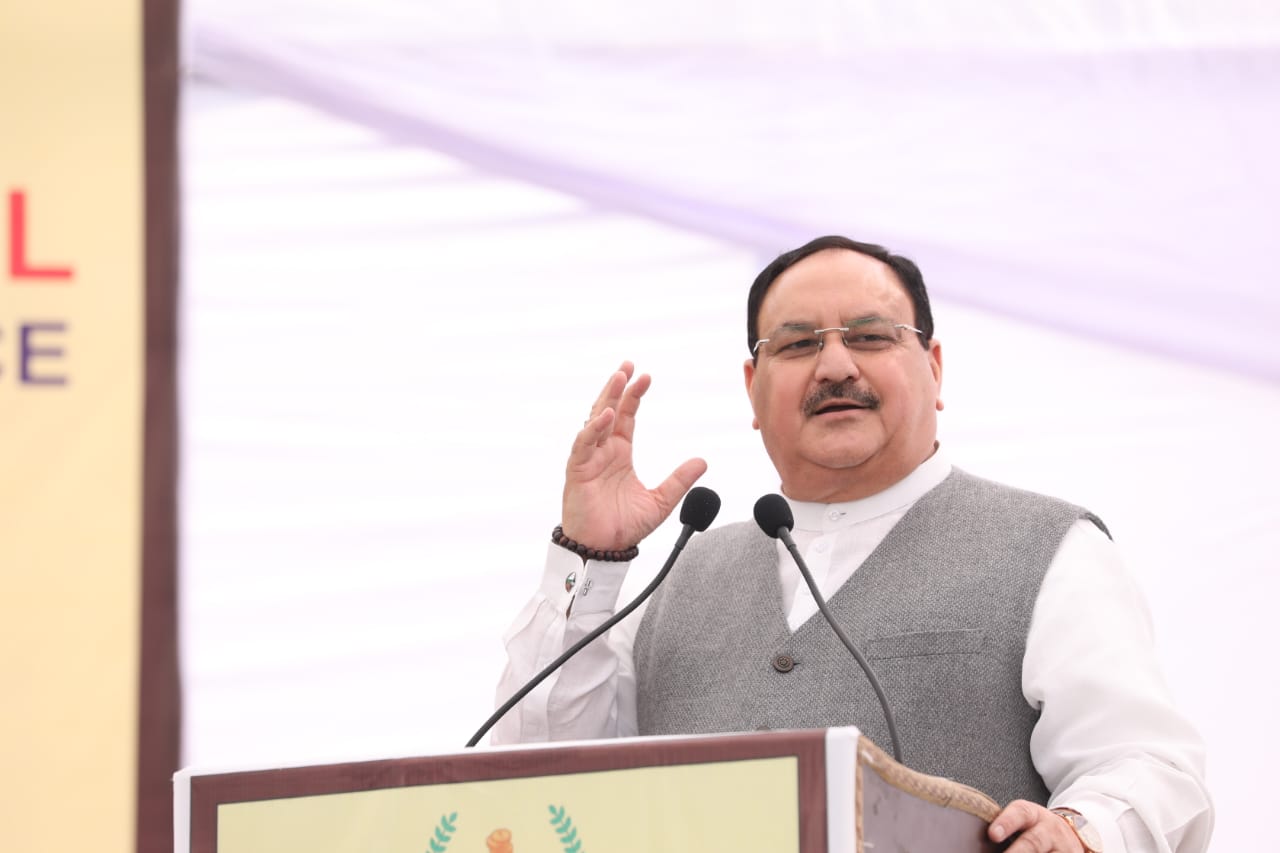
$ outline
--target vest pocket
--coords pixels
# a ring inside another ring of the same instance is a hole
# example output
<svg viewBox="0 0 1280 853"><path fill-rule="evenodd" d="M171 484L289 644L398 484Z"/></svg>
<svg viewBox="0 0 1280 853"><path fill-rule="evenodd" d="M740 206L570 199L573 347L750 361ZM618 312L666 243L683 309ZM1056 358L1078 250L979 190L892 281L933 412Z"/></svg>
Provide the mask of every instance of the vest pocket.
<svg viewBox="0 0 1280 853"><path fill-rule="evenodd" d="M987 634L978 628L935 632L919 632L871 638L867 651L867 659L881 659L957 654L972 654L980 652L986 644Z"/></svg>

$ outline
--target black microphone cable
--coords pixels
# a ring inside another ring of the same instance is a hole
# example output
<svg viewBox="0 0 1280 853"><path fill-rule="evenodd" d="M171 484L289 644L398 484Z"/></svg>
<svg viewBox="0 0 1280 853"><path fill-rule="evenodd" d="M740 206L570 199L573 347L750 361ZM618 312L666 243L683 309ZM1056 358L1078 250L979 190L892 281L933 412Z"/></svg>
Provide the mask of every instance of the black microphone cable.
<svg viewBox="0 0 1280 853"><path fill-rule="evenodd" d="M472 747L513 707L538 685L579 651L631 613L652 594L665 578L694 532L703 532L712 524L722 504L719 496L709 488L693 487L685 498L681 508L680 517L683 527L665 564L655 577L635 599L564 652L530 680L492 714L466 744L468 748Z"/></svg>
<svg viewBox="0 0 1280 853"><path fill-rule="evenodd" d="M887 698L869 665L845 634L829 610L790 533L795 521L790 506L781 495L769 494L760 498L755 504L754 511L755 520L765 534L775 539L782 539L797 565L821 613L841 641L852 655L866 676L879 702L888 727L894 757L898 762L902 761L898 735L894 719L890 711Z"/></svg>

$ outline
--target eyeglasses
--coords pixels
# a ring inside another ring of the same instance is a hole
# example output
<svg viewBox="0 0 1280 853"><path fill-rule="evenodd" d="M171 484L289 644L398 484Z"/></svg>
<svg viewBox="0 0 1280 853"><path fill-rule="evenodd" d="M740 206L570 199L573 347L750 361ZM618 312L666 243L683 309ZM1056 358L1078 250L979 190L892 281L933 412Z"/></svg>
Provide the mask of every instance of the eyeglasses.
<svg viewBox="0 0 1280 853"><path fill-rule="evenodd" d="M850 350L862 353L873 353L891 349L901 342L903 329L923 337L923 332L915 327L876 317L870 317L851 322L847 326L816 329L800 326L783 326L773 332L769 337L758 340L752 350L753 358L762 351L771 358L786 360L800 360L812 357L823 349L826 334L839 331L842 342Z"/></svg>

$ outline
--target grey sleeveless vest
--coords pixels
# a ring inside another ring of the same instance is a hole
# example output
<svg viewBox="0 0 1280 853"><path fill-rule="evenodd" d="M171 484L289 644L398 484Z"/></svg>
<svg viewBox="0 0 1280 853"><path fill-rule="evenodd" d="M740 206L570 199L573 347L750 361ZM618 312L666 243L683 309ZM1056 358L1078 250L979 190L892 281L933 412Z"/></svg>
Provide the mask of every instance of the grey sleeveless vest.
<svg viewBox="0 0 1280 853"><path fill-rule="evenodd" d="M948 777L980 789L1002 803L1019 798L1045 803L1049 794L1031 761L1028 740L1040 712L1028 706L1021 692L1021 667L1031 612L1043 578L1069 526L1083 517L1106 529L1094 515L1056 499L1007 487L954 470L948 478L921 498L827 604L851 640L867 659L886 694L898 728L905 764L921 772ZM751 523L738 523L695 537L664 585L653 595L637 633L634 652L640 734L699 733L854 725L887 751L890 741L879 704L862 672L819 613L791 633L782 612L775 543Z"/></svg>

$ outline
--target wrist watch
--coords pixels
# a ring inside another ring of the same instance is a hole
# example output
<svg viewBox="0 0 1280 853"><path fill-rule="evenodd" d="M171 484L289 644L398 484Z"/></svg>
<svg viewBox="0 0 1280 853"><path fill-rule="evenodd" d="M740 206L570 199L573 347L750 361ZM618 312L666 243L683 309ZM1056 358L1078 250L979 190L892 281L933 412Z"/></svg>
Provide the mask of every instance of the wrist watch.
<svg viewBox="0 0 1280 853"><path fill-rule="evenodd" d="M1065 807L1057 807L1049 810L1066 821L1081 843L1086 853L1102 853L1102 843L1100 835L1095 827L1090 824L1083 814L1074 809Z"/></svg>

